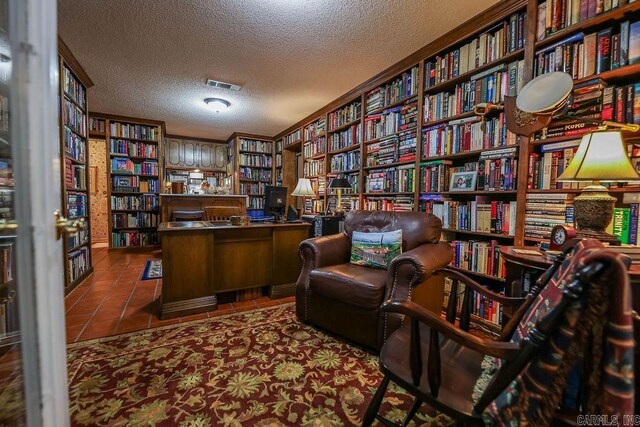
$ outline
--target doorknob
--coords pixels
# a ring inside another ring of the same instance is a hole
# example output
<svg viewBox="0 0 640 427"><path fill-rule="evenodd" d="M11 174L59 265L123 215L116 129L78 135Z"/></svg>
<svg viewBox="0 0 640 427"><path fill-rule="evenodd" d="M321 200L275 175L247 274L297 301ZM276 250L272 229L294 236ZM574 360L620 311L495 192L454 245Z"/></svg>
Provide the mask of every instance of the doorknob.
<svg viewBox="0 0 640 427"><path fill-rule="evenodd" d="M56 233L58 241L62 236L66 236L75 233L84 229L86 225L86 221L85 218L73 219L69 219L65 218L59 210L54 211L54 215L56 219Z"/></svg>

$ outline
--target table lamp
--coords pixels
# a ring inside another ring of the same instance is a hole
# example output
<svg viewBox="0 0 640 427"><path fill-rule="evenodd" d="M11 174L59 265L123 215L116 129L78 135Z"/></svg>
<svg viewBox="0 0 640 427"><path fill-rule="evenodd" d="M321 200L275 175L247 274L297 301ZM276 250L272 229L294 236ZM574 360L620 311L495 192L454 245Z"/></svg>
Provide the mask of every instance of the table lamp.
<svg viewBox="0 0 640 427"><path fill-rule="evenodd" d="M634 169L627 154L620 130L604 130L585 134L582 138L574 157L557 180L561 182L576 182L593 181L593 183L583 189L580 195L574 198L576 228L584 234L585 232L595 238L605 241L611 241L616 239L604 231L612 219L616 198L609 195L607 188L601 185L600 181L613 182L624 182L640 180L638 174Z"/></svg>
<svg viewBox="0 0 640 427"><path fill-rule="evenodd" d="M299 178L295 189L290 195L298 197L303 197L303 207L302 212L304 212L304 205L306 202L306 197L310 196L314 197L316 195L313 189L312 184L310 179L306 178Z"/></svg>
<svg viewBox="0 0 640 427"><path fill-rule="evenodd" d="M344 211L341 204L341 197L342 189L351 189L352 187L351 183L345 178L332 178L328 184L328 188L337 189L337 195L338 199L334 213L337 215L343 215Z"/></svg>

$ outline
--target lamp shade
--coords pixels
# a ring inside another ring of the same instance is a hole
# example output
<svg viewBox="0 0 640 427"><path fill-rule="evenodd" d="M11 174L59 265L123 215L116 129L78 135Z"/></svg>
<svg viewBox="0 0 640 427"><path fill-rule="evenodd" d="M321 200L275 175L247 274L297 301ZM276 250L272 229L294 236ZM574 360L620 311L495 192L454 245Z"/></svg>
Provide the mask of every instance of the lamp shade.
<svg viewBox="0 0 640 427"><path fill-rule="evenodd" d="M584 135L572 160L557 181L601 181L620 182L635 181L640 178L630 162L620 131L599 131Z"/></svg>
<svg viewBox="0 0 640 427"><path fill-rule="evenodd" d="M299 178L298 182L292 194L290 195L295 196L316 196L312 186L310 179L306 178Z"/></svg>
<svg viewBox="0 0 640 427"><path fill-rule="evenodd" d="M352 186L348 179L344 178L332 178L328 184L328 188L332 188L337 189L337 188L350 189Z"/></svg>

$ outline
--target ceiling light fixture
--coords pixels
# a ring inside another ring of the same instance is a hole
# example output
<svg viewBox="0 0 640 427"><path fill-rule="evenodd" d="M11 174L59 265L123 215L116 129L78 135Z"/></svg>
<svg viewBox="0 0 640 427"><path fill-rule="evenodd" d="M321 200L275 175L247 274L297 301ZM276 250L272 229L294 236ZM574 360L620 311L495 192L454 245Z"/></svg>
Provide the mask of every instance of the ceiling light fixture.
<svg viewBox="0 0 640 427"><path fill-rule="evenodd" d="M207 106L218 113L223 110L225 110L231 105L229 101L219 98L207 98L203 101L207 104Z"/></svg>

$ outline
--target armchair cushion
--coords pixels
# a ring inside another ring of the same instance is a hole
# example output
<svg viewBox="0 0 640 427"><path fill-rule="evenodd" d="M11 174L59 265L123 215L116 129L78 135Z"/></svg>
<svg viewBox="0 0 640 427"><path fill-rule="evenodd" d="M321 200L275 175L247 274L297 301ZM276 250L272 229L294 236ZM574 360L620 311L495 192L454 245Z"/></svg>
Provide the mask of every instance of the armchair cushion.
<svg viewBox="0 0 640 427"><path fill-rule="evenodd" d="M387 269L389 265L394 258L402 253L402 229L393 231L378 233L375 232L371 233L354 231L352 234L352 242L350 262L359 265L375 268Z"/></svg>
<svg viewBox="0 0 640 427"><path fill-rule="evenodd" d="M385 280L387 276L387 270L374 269L349 263L330 266L314 269L310 274L310 288L312 292L335 300L347 302L355 306L371 310L377 310L382 303L385 295Z"/></svg>

